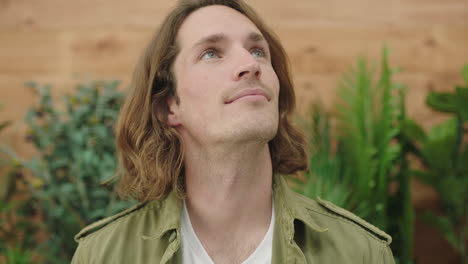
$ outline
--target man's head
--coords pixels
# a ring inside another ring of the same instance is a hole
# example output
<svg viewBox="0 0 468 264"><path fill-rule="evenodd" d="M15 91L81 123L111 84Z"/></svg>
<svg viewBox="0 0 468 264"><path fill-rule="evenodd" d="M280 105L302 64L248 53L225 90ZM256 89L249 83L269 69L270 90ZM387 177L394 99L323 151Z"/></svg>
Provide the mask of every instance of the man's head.
<svg viewBox="0 0 468 264"><path fill-rule="evenodd" d="M268 44L259 30L248 18L232 8L220 5L213 5L199 9L188 16L180 27L177 37L177 44L179 51L174 63L172 70L177 83L175 91L177 99L170 99L168 120L170 125L176 129L184 143L184 147L187 152L199 151L195 149L224 148L233 149L241 143L247 142L265 144L276 135L278 123L278 103L279 81L271 64Z"/></svg>
<svg viewBox="0 0 468 264"><path fill-rule="evenodd" d="M295 106L295 98L286 55L280 43L252 9L242 1L224 0L194 0L179 2L177 6L166 18L146 49L135 71L130 92L121 111L117 128L117 147L120 165L119 193L124 196L129 196L141 201L159 199L172 190L181 193L183 189L184 151L181 139L190 139L201 144L223 141L227 138L258 137L269 144L274 173L288 174L307 168L307 162L303 137L292 125L290 119ZM258 96L243 96L247 92Z"/></svg>

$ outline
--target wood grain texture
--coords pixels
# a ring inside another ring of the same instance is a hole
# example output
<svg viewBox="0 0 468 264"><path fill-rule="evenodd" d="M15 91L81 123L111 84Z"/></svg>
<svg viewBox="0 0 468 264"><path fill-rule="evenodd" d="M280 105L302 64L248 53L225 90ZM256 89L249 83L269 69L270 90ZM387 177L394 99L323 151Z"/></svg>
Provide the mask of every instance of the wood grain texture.
<svg viewBox="0 0 468 264"><path fill-rule="evenodd" d="M328 110L332 110L336 101L337 88L342 74L353 66L360 55L378 61L383 46L387 45L391 51L390 61L392 66L401 68L402 72L395 75L395 80L408 86L407 108L409 116L415 118L427 129L447 117L430 111L425 105L425 97L430 90L447 91L462 83L460 71L464 63L468 63L468 0L330 0L249 0L251 4L277 34L284 45L289 56L296 90L298 113L305 115L312 101L321 100ZM75 83L98 79L119 79L123 81L122 90L127 86L142 50L175 1L137 0L133 1L119 0L0 0L0 103L4 108L0 113L0 121L6 119L21 120L26 111L35 101L34 95L23 83L32 80L53 85L55 98L59 98L65 93L72 91ZM22 153L31 155L32 149L24 143L24 125L18 120L15 125L0 133L0 139L11 144ZM423 252L427 247L421 246L416 250L420 263L437 263ZM419 187L415 202L433 199L432 194Z"/></svg>

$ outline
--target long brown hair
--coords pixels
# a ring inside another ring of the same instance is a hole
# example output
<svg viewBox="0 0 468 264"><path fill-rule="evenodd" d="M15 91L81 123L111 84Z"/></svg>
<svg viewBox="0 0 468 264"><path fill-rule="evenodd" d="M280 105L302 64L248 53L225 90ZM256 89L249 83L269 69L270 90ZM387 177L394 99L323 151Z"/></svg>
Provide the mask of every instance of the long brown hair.
<svg viewBox="0 0 468 264"><path fill-rule="evenodd" d="M161 199L171 191L175 191L181 196L183 195L184 151L179 137L175 129L167 126L167 119L168 109L167 100L174 95L177 100L176 89L176 81L172 71L172 67L179 50L176 39L179 28L187 17L193 12L203 7L211 5L223 5L234 9L241 13L251 20L261 32L269 44L272 60L272 65L279 79L280 84L279 101L279 126L277 134L269 143L273 169L273 173L290 174L307 168L307 159L304 136L294 127L290 119L295 106L295 95L289 69L289 62L285 52L277 37L263 22L253 9L241 0L181 0L165 19L145 50L136 67L128 96L121 110L116 130L117 138L116 142L119 161L118 186L118 193L125 198L132 197L142 202L150 200Z"/></svg>

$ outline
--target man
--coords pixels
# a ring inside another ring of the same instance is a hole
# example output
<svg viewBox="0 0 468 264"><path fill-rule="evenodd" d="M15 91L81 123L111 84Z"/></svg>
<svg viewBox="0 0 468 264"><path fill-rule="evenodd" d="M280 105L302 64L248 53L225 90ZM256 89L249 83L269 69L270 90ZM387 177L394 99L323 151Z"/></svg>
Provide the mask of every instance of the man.
<svg viewBox="0 0 468 264"><path fill-rule="evenodd" d="M122 197L132 197L142 202L135 207L85 228L74 238L80 243L72 263L335 263L394 263L389 245L392 240L388 235L350 213L325 201L312 201L289 190L281 174L295 173L306 168L307 159L304 148L304 138L289 121L296 102L284 50L276 38L250 7L241 1L225 0L180 1L177 6L168 16L146 50L135 72L131 91L122 110L117 129L117 143L121 167L119 190Z"/></svg>

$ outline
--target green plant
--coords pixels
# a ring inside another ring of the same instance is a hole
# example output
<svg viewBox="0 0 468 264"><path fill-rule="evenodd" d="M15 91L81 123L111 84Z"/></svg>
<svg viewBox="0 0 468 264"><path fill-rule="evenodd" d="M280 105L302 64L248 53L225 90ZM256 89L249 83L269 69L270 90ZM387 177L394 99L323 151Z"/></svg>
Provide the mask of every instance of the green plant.
<svg viewBox="0 0 468 264"><path fill-rule="evenodd" d="M9 149L5 144L0 147L0 170L2 174L0 176L0 256L6 258L7 263L26 263L28 254L22 255L22 252L32 247L35 243L32 235L36 233L38 227L34 222L30 220L36 214L30 202L32 200L25 194L24 181L24 177L19 171L19 162L11 158ZM4 129L12 123L11 121L0 122L0 130Z"/></svg>
<svg viewBox="0 0 468 264"><path fill-rule="evenodd" d="M443 215L439 216L429 211L424 214L424 218L442 232L446 239L461 255L462 263L468 263L468 258L466 250L466 241L468 237L468 144L464 143L464 136L468 133L464 129L464 124L468 123L468 65L464 65L463 74L465 86L456 86L454 93L447 93L431 92L426 99L427 104L435 110L452 114L451 118L442 123L435 126L427 133L413 120L406 120L404 128L404 134L409 141L414 142L411 146L412 152L426 167L422 170L414 170L413 174L424 182L432 186L439 193L442 207Z"/></svg>
<svg viewBox="0 0 468 264"><path fill-rule="evenodd" d="M27 84L38 92L40 99L39 104L28 111L26 121L28 127L27 140L33 144L41 154L32 160L19 160L23 169L31 174L33 178L28 181L30 190L36 206L43 212L45 225L49 235L44 252L48 263L69 263L77 245L73 240L73 235L88 224L127 208L132 202L119 200L110 185L103 186L102 183L114 175L117 164L115 156L115 149L113 128L124 95L117 90L118 82L90 82L92 83L78 85L75 94L65 96L64 100L65 110L61 111L55 106L48 86L40 86L34 83Z"/></svg>
<svg viewBox="0 0 468 264"><path fill-rule="evenodd" d="M22 249L18 248L12 248L8 247L4 252L5 264L30 264L31 262L31 255L29 251L27 250L23 251Z"/></svg>
<svg viewBox="0 0 468 264"><path fill-rule="evenodd" d="M295 188L300 192L310 197L320 196L354 212L358 215L388 232L398 241L391 246L400 263L412 263L413 213L410 197L410 175L405 165L405 145L399 141L401 120L404 116L404 87L392 81L392 77L395 71L390 69L388 61L388 51L385 47L383 51L379 79L375 78L376 66L369 67L365 59L359 59L356 68L345 75L340 88L340 100L336 107L337 130L330 130L330 117L317 105L313 107L311 125L308 129L310 137L310 171L305 173L307 181L303 188ZM392 182L397 182L399 187L395 194L389 194L389 187Z"/></svg>
<svg viewBox="0 0 468 264"><path fill-rule="evenodd" d="M353 190L352 198L348 204L353 211L385 230L387 229L387 211L389 176L396 159L400 152L400 145L391 142L398 134L397 118L398 114L398 101L394 91L397 87L391 82L392 73L387 62L388 51L384 48L380 80L374 80L375 68L369 68L364 59L360 59L356 70L345 76L340 92L341 103L337 106L338 112L338 117L339 140L343 146L343 165L346 170L344 174L344 180Z"/></svg>
<svg viewBox="0 0 468 264"><path fill-rule="evenodd" d="M0 255L5 255L13 244L17 251L26 250L33 250L36 244L34 236L40 227L37 223L31 220L37 215L37 210L34 209L32 202L32 198L28 195L27 191L24 187L25 180L23 176L18 170L17 168L13 168L2 176L2 196L0 200Z"/></svg>
<svg viewBox="0 0 468 264"><path fill-rule="evenodd" d="M379 80L374 80L375 68L368 68L364 60L360 59L357 69L345 78L341 93L343 103L338 106L339 140L343 145L344 179L351 187L352 197L348 204L348 208L385 231L389 232L395 240L392 247L399 263L412 263L413 259L412 249L414 214L410 197L410 174L408 170L405 143L399 140L401 132L401 125L405 115L405 94L404 85L392 82L392 77L396 70L391 70L388 61L388 51L385 47L383 51ZM395 194L389 194L389 187L392 182L396 183L398 188Z"/></svg>
<svg viewBox="0 0 468 264"><path fill-rule="evenodd" d="M387 230L392 236L393 240L393 250L398 256L397 263L402 264L406 264L413 263L413 245L414 223L415 213L412 205L411 196L411 177L409 156L412 151L412 142L407 140L403 133L406 116L406 112L405 101L406 93L405 89L399 89L400 109L398 117L398 124L400 128L400 133L396 136L401 148L401 152L396 161L397 168L393 179L399 184L396 193L390 196L388 207L388 216L391 220Z"/></svg>
<svg viewBox="0 0 468 264"><path fill-rule="evenodd" d="M317 102L312 105L310 116L310 120L302 123L308 133L308 141L310 145L309 166L309 170L305 172L301 175L307 179L305 182L301 179L296 177L291 177L289 181L293 184L292 187L298 192L309 197L319 197L326 200L332 201L337 205L345 208L350 198L350 187L341 181L343 170L341 155L333 151L333 135L330 126L330 115L324 111L320 103Z"/></svg>

